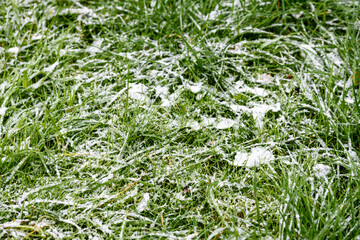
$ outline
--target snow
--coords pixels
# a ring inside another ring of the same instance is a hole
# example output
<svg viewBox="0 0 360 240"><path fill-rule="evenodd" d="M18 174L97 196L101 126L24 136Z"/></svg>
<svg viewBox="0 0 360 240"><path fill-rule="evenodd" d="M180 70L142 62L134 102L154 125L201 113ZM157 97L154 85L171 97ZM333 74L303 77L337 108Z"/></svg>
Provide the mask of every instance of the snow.
<svg viewBox="0 0 360 240"><path fill-rule="evenodd" d="M90 53L92 55L96 55L94 54L99 53L103 51L101 48L101 46L104 40L99 38L100 39L95 39L91 46L88 46L85 51L86 52Z"/></svg>
<svg viewBox="0 0 360 240"><path fill-rule="evenodd" d="M215 128L218 129L225 129L230 128L234 126L236 122L234 120L223 118L222 117L216 125Z"/></svg>
<svg viewBox="0 0 360 240"><path fill-rule="evenodd" d="M12 228L17 227L26 223L30 221L28 220L24 220L19 219L9 222L7 222L3 224L0 224L0 227L5 228Z"/></svg>
<svg viewBox="0 0 360 240"><path fill-rule="evenodd" d="M263 74L259 74L257 77L256 81L259 83L266 84L270 84L274 82L274 81L273 77L269 74L265 73Z"/></svg>
<svg viewBox="0 0 360 240"><path fill-rule="evenodd" d="M107 227L109 226L104 225L100 219L95 218L94 220L93 218L93 221L103 232L108 234L112 234L112 231Z"/></svg>
<svg viewBox="0 0 360 240"><path fill-rule="evenodd" d="M197 84L190 85L189 84L188 89L190 89L190 91L196 94L197 93L201 91L202 89L202 83L195 83Z"/></svg>
<svg viewBox="0 0 360 240"><path fill-rule="evenodd" d="M266 148L262 147L255 147L253 148L252 148L250 153L244 151L238 152L237 153L234 160L233 165L238 166L252 167L262 165L260 164L265 164L270 163L274 161L274 157L271 151Z"/></svg>
<svg viewBox="0 0 360 240"><path fill-rule="evenodd" d="M314 165L313 169L314 175L318 178L326 178L327 176L331 171L331 167L323 164L318 164Z"/></svg>
<svg viewBox="0 0 360 240"><path fill-rule="evenodd" d="M156 97L159 97L163 99L164 98L168 95L169 91L169 87L167 86L161 86L159 85L155 87L156 95Z"/></svg>
<svg viewBox="0 0 360 240"><path fill-rule="evenodd" d="M230 107L233 111L238 112L247 112L252 113L253 117L257 122L260 128L263 126L263 119L268 111L278 112L281 111L281 105L282 104L278 103L272 105L255 103L252 108L249 108L245 106L233 104L230 105Z"/></svg>
<svg viewBox="0 0 360 240"><path fill-rule="evenodd" d="M56 61L55 63L43 69L43 72L52 73L59 64L59 61Z"/></svg>
<svg viewBox="0 0 360 240"><path fill-rule="evenodd" d="M357 163L359 161L359 157L355 151L351 150L349 150L349 155L352 161L356 161Z"/></svg>
<svg viewBox="0 0 360 240"><path fill-rule="evenodd" d="M129 83L129 91L128 89L129 96L130 98L143 101L149 101L149 99L147 95L148 91L148 87L141 83Z"/></svg>
<svg viewBox="0 0 360 240"><path fill-rule="evenodd" d="M139 213L145 210L147 206L150 199L150 197L149 193L145 193L143 196L143 198L140 202L137 207L137 210Z"/></svg>
<svg viewBox="0 0 360 240"><path fill-rule="evenodd" d="M191 128L196 131L201 129L201 128L200 124L196 121L194 120L192 120L188 122L186 126Z"/></svg>
<svg viewBox="0 0 360 240"><path fill-rule="evenodd" d="M4 107L0 107L0 116L3 115L5 115L6 111L8 108Z"/></svg>
<svg viewBox="0 0 360 240"><path fill-rule="evenodd" d="M35 41L33 40L39 40L44 36L41 34L37 33L33 35L32 36L31 40Z"/></svg>
<svg viewBox="0 0 360 240"><path fill-rule="evenodd" d="M19 54L17 53L21 50L20 49L19 47L11 47L13 48L9 48L8 51L10 53Z"/></svg>

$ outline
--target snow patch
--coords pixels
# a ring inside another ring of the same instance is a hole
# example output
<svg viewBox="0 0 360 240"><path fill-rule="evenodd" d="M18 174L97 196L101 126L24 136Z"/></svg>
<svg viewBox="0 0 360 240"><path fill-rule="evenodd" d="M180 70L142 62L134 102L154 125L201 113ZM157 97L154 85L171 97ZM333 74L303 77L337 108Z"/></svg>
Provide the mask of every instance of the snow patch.
<svg viewBox="0 0 360 240"><path fill-rule="evenodd" d="M144 84L138 83L129 83L129 90L128 88L129 97L133 99L144 101L148 101L149 99L147 95L148 89Z"/></svg>
<svg viewBox="0 0 360 240"><path fill-rule="evenodd" d="M4 107L0 107L0 116L3 115L5 115L6 111L8 108Z"/></svg>
<svg viewBox="0 0 360 240"><path fill-rule="evenodd" d="M253 107L254 108L247 108L249 107L233 104L231 104L230 107L234 112L243 112L241 111L252 113L253 117L258 123L261 128L263 125L263 119L268 111L278 112L281 110L281 106L280 103L277 103L273 105L261 104L255 103Z"/></svg>
<svg viewBox="0 0 360 240"><path fill-rule="evenodd" d="M274 159L274 157L271 151L265 148L261 147L256 147L252 149L250 153L244 151L240 152L237 152L233 165L238 166L253 167L272 162Z"/></svg>
<svg viewBox="0 0 360 240"><path fill-rule="evenodd" d="M331 171L331 167L323 164L316 164L313 168L314 173L317 178L326 178L326 177Z"/></svg>
<svg viewBox="0 0 360 240"><path fill-rule="evenodd" d="M137 210L139 213L145 210L147 206L150 199L149 193L145 193L142 200L140 202L138 206L137 205Z"/></svg>
<svg viewBox="0 0 360 240"><path fill-rule="evenodd" d="M359 157L355 151L351 150L349 150L349 155L352 161L359 161Z"/></svg>
<svg viewBox="0 0 360 240"><path fill-rule="evenodd" d="M52 73L59 64L59 61L56 61L55 63L43 69L43 72Z"/></svg>
<svg viewBox="0 0 360 240"><path fill-rule="evenodd" d="M235 121L231 119L221 118L217 124L216 124L215 128L218 129L225 129L230 128L234 126L236 122Z"/></svg>
<svg viewBox="0 0 360 240"><path fill-rule="evenodd" d="M201 91L202 89L202 83L197 83L193 85L189 85L187 88L192 92L196 94L197 93Z"/></svg>
<svg viewBox="0 0 360 240"><path fill-rule="evenodd" d="M259 83L266 84L270 84L274 82L274 80L270 74L265 73L263 74L259 74L257 77L256 81Z"/></svg>
<svg viewBox="0 0 360 240"><path fill-rule="evenodd" d="M20 49L19 47L11 47L13 48L9 48L8 51L10 53L19 54L17 53L21 50Z"/></svg>

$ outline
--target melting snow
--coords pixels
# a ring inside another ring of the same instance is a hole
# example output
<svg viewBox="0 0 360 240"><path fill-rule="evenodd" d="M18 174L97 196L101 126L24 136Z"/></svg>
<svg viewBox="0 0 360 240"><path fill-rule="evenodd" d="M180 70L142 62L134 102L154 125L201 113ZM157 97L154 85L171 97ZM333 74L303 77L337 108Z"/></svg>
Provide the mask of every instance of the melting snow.
<svg viewBox="0 0 360 240"><path fill-rule="evenodd" d="M274 157L271 151L265 148L261 147L256 147L252 149L250 153L244 151L236 153L235 159L233 163L233 165L238 166L253 167L272 162L274 159Z"/></svg>
<svg viewBox="0 0 360 240"><path fill-rule="evenodd" d="M101 46L103 42L103 39L96 39L92 44L92 45L87 47L85 51L86 52L90 53L91 55L95 55L97 53L102 52Z"/></svg>

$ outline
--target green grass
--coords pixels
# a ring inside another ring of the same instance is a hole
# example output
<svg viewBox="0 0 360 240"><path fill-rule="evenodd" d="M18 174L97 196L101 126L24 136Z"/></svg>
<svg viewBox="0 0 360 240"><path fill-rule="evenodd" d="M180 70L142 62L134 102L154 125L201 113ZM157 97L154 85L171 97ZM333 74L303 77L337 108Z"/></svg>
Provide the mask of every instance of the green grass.
<svg viewBox="0 0 360 240"><path fill-rule="evenodd" d="M78 1L74 0L0 0L0 239L137 239L360 239L360 96L359 91L360 73L360 9L358 1L289 1L151 0ZM254 155L261 164L250 162ZM256 155L260 148L263 152L261 156Z"/></svg>

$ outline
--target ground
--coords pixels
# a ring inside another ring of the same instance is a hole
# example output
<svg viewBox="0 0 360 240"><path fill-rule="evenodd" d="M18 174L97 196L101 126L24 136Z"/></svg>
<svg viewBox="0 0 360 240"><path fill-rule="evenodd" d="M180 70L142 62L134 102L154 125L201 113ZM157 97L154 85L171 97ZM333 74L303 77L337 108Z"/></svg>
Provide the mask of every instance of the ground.
<svg viewBox="0 0 360 240"><path fill-rule="evenodd" d="M360 239L360 108L359 104L360 62L359 50L360 34L359 1L215 0L129 0L95 1L71 0L0 0L0 238L92 239Z"/></svg>

